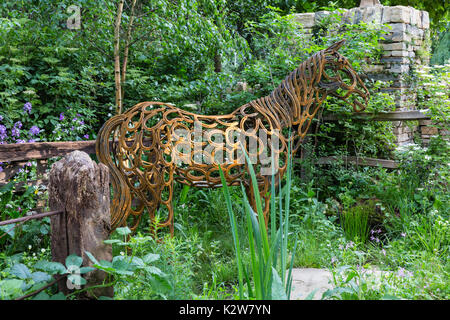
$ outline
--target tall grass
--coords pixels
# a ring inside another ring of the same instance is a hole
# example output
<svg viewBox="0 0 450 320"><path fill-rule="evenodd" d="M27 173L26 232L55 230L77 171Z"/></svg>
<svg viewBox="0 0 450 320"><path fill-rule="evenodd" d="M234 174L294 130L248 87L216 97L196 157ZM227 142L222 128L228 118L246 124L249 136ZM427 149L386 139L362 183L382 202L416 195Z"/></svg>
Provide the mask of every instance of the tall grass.
<svg viewBox="0 0 450 320"><path fill-rule="evenodd" d="M341 218L341 224L345 234L346 238L353 241L362 243L366 243L368 239L369 235L369 218L371 207L366 205L358 205L348 209L342 213Z"/></svg>
<svg viewBox="0 0 450 320"><path fill-rule="evenodd" d="M246 221L245 228L249 244L250 258L250 266L245 266L243 262L236 217L232 204L230 194L222 169L219 167L230 222L238 268L239 299L245 298L263 300L281 300L290 298L294 257L291 257L290 265L287 270L288 253L289 211L292 160L289 155L287 167L286 186L283 192L279 182L279 199L277 204L275 198L275 174L273 166L274 160L272 156L272 176L270 210L270 235L266 228L264 218L261 199L253 166L244 148L242 148L247 162L256 204L256 214L252 208L248 200L243 186L241 185L244 201L243 203ZM247 295L243 288L245 284L247 288ZM278 227L277 224L277 210L278 212ZM290 155L290 144L288 151ZM295 253L296 247L292 252Z"/></svg>

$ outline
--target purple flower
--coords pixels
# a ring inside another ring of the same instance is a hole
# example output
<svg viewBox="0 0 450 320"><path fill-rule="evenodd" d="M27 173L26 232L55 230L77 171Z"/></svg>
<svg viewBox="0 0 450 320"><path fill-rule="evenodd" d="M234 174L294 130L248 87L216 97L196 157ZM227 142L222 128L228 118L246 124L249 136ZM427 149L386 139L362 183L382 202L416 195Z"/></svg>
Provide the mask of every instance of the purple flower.
<svg viewBox="0 0 450 320"><path fill-rule="evenodd" d="M14 127L15 127L19 129L23 128L22 127L22 125L21 121L17 121L14 125Z"/></svg>
<svg viewBox="0 0 450 320"><path fill-rule="evenodd" d="M401 235L403 237L407 236L406 235L406 233L402 232Z"/></svg>
<svg viewBox="0 0 450 320"><path fill-rule="evenodd" d="M30 133L33 135L38 135L40 131L40 129L36 126L32 126L30 129Z"/></svg>
<svg viewBox="0 0 450 320"><path fill-rule="evenodd" d="M65 116L64 118L64 113L60 113L59 119L60 121L64 120Z"/></svg>
<svg viewBox="0 0 450 320"><path fill-rule="evenodd" d="M384 256L386 256L386 252L385 249L382 249L381 251Z"/></svg>
<svg viewBox="0 0 450 320"><path fill-rule="evenodd" d="M86 139L89 139L89 135L87 134L86 133L83 137Z"/></svg>
<svg viewBox="0 0 450 320"><path fill-rule="evenodd" d="M17 139L16 142L17 143L21 144L19 143L25 143L25 140L19 139Z"/></svg>
<svg viewBox="0 0 450 320"><path fill-rule="evenodd" d="M80 120L79 123L80 125L84 125L86 123L82 120Z"/></svg>
<svg viewBox="0 0 450 320"><path fill-rule="evenodd" d="M32 108L32 104L29 102L28 102L24 104L23 110L26 112L30 113Z"/></svg>
<svg viewBox="0 0 450 320"><path fill-rule="evenodd" d="M35 141L35 139L30 139L29 138L28 143L34 143Z"/></svg>
<svg viewBox="0 0 450 320"><path fill-rule="evenodd" d="M0 121L2 121L3 120L3 116L0 115Z"/></svg>
<svg viewBox="0 0 450 320"><path fill-rule="evenodd" d="M6 139L7 136L6 131L6 127L4 125L0 125L0 139L2 140Z"/></svg>
<svg viewBox="0 0 450 320"><path fill-rule="evenodd" d="M3 169L0 165L0 172L4 171L3 170Z"/></svg>
<svg viewBox="0 0 450 320"><path fill-rule="evenodd" d="M14 127L11 129L11 135L14 137L19 137L20 133L20 130L18 128Z"/></svg>
<svg viewBox="0 0 450 320"><path fill-rule="evenodd" d="M398 272L398 276L400 277L404 277L405 276L404 269L403 268L399 268Z"/></svg>

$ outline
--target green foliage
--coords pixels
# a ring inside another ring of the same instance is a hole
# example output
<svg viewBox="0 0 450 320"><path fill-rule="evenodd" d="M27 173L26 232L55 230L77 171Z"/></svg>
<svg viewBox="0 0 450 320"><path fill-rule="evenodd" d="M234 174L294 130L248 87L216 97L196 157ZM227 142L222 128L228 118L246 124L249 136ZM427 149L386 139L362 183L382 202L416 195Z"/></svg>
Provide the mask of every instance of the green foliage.
<svg viewBox="0 0 450 320"><path fill-rule="evenodd" d="M440 129L447 130L450 124L450 101L449 97L450 79L450 64L444 65L436 65L431 67L425 66L420 69L416 70L413 76L416 80L413 88L417 93L417 102L419 108L428 110L431 117L435 122L434 126Z"/></svg>
<svg viewBox="0 0 450 320"><path fill-rule="evenodd" d="M433 44L432 51L432 55L430 63L434 65L435 64L442 65L450 62L450 54L448 49L450 46L450 26L448 23L446 29L439 33L437 40Z"/></svg>
<svg viewBox="0 0 450 320"><path fill-rule="evenodd" d="M374 207L369 204L364 204L362 205L358 205L348 208L344 210L341 216L341 224L345 233L347 239L352 241L364 243L368 240L369 236L369 219L371 212L373 212Z"/></svg>

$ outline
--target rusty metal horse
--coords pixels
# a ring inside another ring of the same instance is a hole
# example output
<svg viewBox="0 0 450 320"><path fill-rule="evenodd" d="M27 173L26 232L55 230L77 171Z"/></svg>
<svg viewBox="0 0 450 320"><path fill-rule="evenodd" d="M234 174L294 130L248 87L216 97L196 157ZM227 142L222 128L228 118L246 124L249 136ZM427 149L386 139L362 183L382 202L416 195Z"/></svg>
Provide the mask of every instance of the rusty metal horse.
<svg viewBox="0 0 450 320"><path fill-rule="evenodd" d="M286 172L289 143L291 156L297 151L322 103L330 95L349 103L356 112L364 110L368 100L369 92L346 58L338 52L345 39L315 54L301 64L285 78L271 94L247 103L229 114L212 116L195 114L178 108L169 103L155 102L141 102L124 113L113 117L104 124L99 133L96 145L98 160L109 167L112 179L113 195L111 218L112 229L127 225L133 230L137 227L146 207L152 224L157 223L157 228L169 226L172 236L174 230L173 206L172 202L174 181L194 187L216 188L222 186L219 171L219 164L229 186L244 184L251 205L255 209L255 201L249 177L247 164L243 157L243 151L247 152L252 164L256 167L258 185L264 206L264 218L267 225L269 206L272 161L266 161L275 159L277 182ZM161 219L154 214L162 204L167 208L165 217ZM270 173L263 173L268 164Z"/></svg>

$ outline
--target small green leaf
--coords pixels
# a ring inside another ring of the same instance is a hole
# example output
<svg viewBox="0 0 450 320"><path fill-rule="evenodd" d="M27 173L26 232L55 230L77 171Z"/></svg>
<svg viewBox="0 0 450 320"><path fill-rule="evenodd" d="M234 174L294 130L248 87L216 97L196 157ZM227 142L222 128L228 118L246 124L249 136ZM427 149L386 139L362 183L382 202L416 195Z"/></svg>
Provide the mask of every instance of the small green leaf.
<svg viewBox="0 0 450 320"><path fill-rule="evenodd" d="M16 264L11 268L10 273L16 276L21 279L27 279L32 277L30 270L24 264L18 263L20 264Z"/></svg>
<svg viewBox="0 0 450 320"><path fill-rule="evenodd" d="M304 299L307 300L313 300L315 294L318 290L317 288L315 289L311 292L310 292L306 298Z"/></svg>
<svg viewBox="0 0 450 320"><path fill-rule="evenodd" d="M50 296L44 291L41 292L35 296L32 300L49 300L50 298Z"/></svg>
<svg viewBox="0 0 450 320"><path fill-rule="evenodd" d="M358 275L359 274L355 271L350 271L352 272L348 272L350 273L348 274L345 282L347 283L351 281L354 277Z"/></svg>
<svg viewBox="0 0 450 320"><path fill-rule="evenodd" d="M17 296L22 294L22 289L21 289L24 282L23 280L15 279L5 279L7 280L0 281L0 292L4 293L7 296Z"/></svg>
<svg viewBox="0 0 450 320"><path fill-rule="evenodd" d="M99 264L98 260L89 252L87 251L85 251L86 254L91 261L95 264Z"/></svg>
<svg viewBox="0 0 450 320"><path fill-rule="evenodd" d="M147 264L154 262L158 260L159 260L160 256L161 255L157 254L150 253L148 254L147 255L143 257L143 261Z"/></svg>
<svg viewBox="0 0 450 320"><path fill-rule="evenodd" d="M79 269L79 273L82 274L83 274L96 270L95 268L91 267L82 267Z"/></svg>
<svg viewBox="0 0 450 320"><path fill-rule="evenodd" d="M41 270L51 274L64 274L68 272L67 270L61 263L57 262L52 262L41 260L36 263L34 267L39 270Z"/></svg>
<svg viewBox="0 0 450 320"><path fill-rule="evenodd" d="M32 276L33 281L36 283L41 282L45 282L50 280L53 278L50 275L44 272L36 271L38 272L33 272L31 276Z"/></svg>
<svg viewBox="0 0 450 320"><path fill-rule="evenodd" d="M146 266L144 269L151 274L160 276L164 276L165 275L159 268L152 266Z"/></svg>
<svg viewBox="0 0 450 320"><path fill-rule="evenodd" d="M73 254L66 257L65 263L67 267L72 266L80 267L82 265L83 259L80 257L76 255Z"/></svg>
<svg viewBox="0 0 450 320"><path fill-rule="evenodd" d="M50 297L50 300L66 300L66 296L62 293L60 292Z"/></svg>
<svg viewBox="0 0 450 320"><path fill-rule="evenodd" d="M125 235L123 236L130 234L131 232L131 230L127 227L120 227L122 228L117 228L116 231L119 235Z"/></svg>
<svg viewBox="0 0 450 320"><path fill-rule="evenodd" d="M287 300L285 289L280 278L276 269L272 267L272 286L271 284L272 290L272 300Z"/></svg>
<svg viewBox="0 0 450 320"><path fill-rule="evenodd" d="M104 240L103 242L106 244L118 244L124 242L118 239L111 239L109 240Z"/></svg>
<svg viewBox="0 0 450 320"><path fill-rule="evenodd" d="M9 224L11 225L0 226L0 231L1 233L5 233L12 238L14 238L15 232L15 227L14 229L15 224Z"/></svg>

